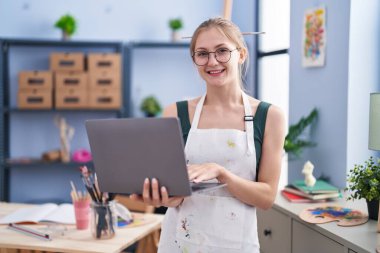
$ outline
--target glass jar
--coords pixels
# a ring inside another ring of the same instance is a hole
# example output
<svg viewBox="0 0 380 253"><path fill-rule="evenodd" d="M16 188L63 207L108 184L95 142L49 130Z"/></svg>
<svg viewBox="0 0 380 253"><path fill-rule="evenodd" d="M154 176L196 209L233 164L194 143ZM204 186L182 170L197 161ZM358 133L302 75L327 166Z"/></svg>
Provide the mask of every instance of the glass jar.
<svg viewBox="0 0 380 253"><path fill-rule="evenodd" d="M92 236L96 239L109 239L114 237L117 226L117 217L115 208L115 204L114 200L109 202L103 203L91 202L91 222L90 224Z"/></svg>

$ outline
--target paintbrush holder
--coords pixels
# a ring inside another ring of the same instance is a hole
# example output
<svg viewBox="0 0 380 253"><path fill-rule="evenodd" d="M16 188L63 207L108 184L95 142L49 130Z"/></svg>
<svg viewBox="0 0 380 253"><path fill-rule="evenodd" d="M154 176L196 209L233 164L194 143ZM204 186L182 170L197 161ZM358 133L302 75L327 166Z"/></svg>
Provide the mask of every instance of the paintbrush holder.
<svg viewBox="0 0 380 253"><path fill-rule="evenodd" d="M114 237L116 232L117 224L117 218L114 200L109 202L103 203L91 202L91 220L90 225L93 238L98 239L109 239Z"/></svg>

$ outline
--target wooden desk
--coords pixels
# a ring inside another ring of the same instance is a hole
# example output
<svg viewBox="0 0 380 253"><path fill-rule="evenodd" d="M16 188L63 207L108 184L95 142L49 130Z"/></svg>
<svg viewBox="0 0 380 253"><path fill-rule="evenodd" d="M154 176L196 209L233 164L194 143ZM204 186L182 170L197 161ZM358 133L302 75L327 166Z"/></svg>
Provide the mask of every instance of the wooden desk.
<svg viewBox="0 0 380 253"><path fill-rule="evenodd" d="M24 249L57 252L84 253L96 253L105 252L110 253L115 252L119 252L131 245L155 230L160 228L163 219L163 215L155 214L144 214L155 219L149 224L129 228L127 227L117 229L115 237L111 239L103 240L97 240L92 237L90 230L76 230L75 226L69 225L63 235L59 235L53 236L53 241L45 241L18 233L7 228L7 225L0 225L0 252L3 253L8 252L4 249ZM0 203L0 217L4 216L19 208L30 206L31 205L8 203ZM47 227L43 225L29 225L36 228L38 226Z"/></svg>

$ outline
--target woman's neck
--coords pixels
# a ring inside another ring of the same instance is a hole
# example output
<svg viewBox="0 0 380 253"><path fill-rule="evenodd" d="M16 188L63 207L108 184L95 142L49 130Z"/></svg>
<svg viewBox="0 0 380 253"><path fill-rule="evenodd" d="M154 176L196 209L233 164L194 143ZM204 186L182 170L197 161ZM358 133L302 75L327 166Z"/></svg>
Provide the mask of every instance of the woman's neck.
<svg viewBox="0 0 380 253"><path fill-rule="evenodd" d="M207 92L205 102L204 104L206 105L221 106L226 107L239 105L243 104L242 97L242 92L243 92L240 87L227 88L215 87L207 87Z"/></svg>

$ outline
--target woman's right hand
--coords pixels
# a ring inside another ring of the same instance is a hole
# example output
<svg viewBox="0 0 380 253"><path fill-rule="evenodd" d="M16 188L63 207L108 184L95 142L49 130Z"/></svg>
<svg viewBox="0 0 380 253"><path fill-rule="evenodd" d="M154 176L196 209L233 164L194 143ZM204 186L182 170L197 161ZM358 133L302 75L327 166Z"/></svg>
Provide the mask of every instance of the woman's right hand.
<svg viewBox="0 0 380 253"><path fill-rule="evenodd" d="M167 191L166 187L163 186L159 187L159 183L157 179L153 178L151 184L148 178L144 179L143 191L142 195L132 194L131 193L130 198L133 200L141 201L149 205L152 205L156 207L162 206L171 207L176 207L180 205L183 201L184 197L169 197L169 193Z"/></svg>

